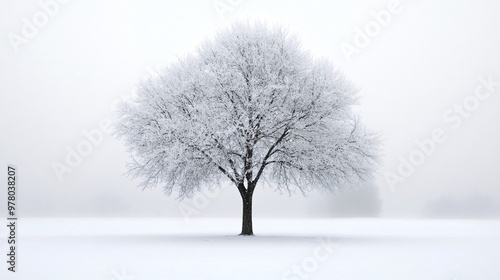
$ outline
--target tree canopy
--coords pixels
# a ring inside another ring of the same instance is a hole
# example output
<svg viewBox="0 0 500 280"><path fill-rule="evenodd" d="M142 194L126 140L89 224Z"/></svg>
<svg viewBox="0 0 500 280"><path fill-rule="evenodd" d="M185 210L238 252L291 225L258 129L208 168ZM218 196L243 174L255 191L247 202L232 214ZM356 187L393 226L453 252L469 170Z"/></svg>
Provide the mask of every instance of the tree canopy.
<svg viewBox="0 0 500 280"><path fill-rule="evenodd" d="M306 191L312 188L337 189L347 186L355 180L370 177L376 165L378 141L376 137L365 129L353 112L353 107L357 102L357 90L327 59L316 59L301 46L300 40L283 27L270 27L261 23L236 23L200 44L196 51L167 66L155 76L144 81L138 86L133 101L120 105L120 119L117 125L117 135L124 139L133 160L129 163L129 172L135 177L142 178L142 187L163 186L166 192L177 191L180 197L189 196L201 188L217 186L221 180L228 180L236 185L242 194L251 191L261 179L275 189L288 192Z"/></svg>

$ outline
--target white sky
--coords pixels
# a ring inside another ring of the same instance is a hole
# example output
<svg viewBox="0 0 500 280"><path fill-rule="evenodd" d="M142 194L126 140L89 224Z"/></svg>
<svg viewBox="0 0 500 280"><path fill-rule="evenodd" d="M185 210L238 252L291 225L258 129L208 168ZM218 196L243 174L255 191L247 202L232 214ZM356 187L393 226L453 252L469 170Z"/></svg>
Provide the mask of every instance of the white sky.
<svg viewBox="0 0 500 280"><path fill-rule="evenodd" d="M384 161L376 181L383 201L383 215L389 217L418 217L426 203L444 196L461 197L481 192L500 202L500 87L478 106L456 130L442 118L445 112L474 94L480 76L492 76L494 81L500 81L500 1L436 1L400 0L400 13L393 14L389 23L349 62L340 49L342 43L353 44L357 28L364 29L374 17L372 13L385 9L390 1L253 1L246 0L162 1L89 1L73 0L61 6L36 33L15 51L9 40L10 33L21 35L25 17L31 22L33 16L44 12L38 1L0 0L0 167L14 162L19 169L21 212L27 215L61 215L68 214L91 215L177 215L178 202L171 198L163 196L160 188L143 192L134 187L138 184L123 176L127 156L121 143L108 134L72 172L63 175L64 180L59 182L51 166L54 161L65 163L68 146L74 148L85 138L82 131L96 129L102 120L115 118L112 105L119 97L129 95L135 84L147 75L149 70L170 62L194 49L198 43L235 19L258 19L286 25L303 39L304 46L315 55L328 57L360 88L361 102L359 110L368 127L381 133L384 140ZM441 128L448 139L437 146L436 151L402 183L391 189L383 177L388 172L397 172L401 156L406 158L416 149L415 140L429 137L435 128ZM280 196L269 191L257 192L257 212L298 215L323 198L319 192L308 198ZM226 189L207 208L208 213L240 216L240 198L234 189ZM214 7L214 3L236 3L221 19ZM7 181L2 171L0 180ZM5 201L2 191L2 206Z"/></svg>

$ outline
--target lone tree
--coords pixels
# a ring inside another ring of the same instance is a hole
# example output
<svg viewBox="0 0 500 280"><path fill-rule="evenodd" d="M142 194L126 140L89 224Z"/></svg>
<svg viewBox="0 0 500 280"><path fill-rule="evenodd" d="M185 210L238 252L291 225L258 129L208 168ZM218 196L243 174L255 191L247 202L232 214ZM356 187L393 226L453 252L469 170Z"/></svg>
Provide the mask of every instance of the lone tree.
<svg viewBox="0 0 500 280"><path fill-rule="evenodd" d="M192 195L204 187L218 186L221 180L229 180L238 190L243 202L243 218L241 235L253 235L252 218L252 198L256 187L261 180L277 190L291 193L299 190L303 193L314 188L334 190L348 186L355 179L364 179L372 174L377 157L377 141L373 134L367 133L352 112L352 106L356 104L356 89L328 61L314 59L302 48L298 39L282 27L270 28L261 23L236 23L200 45L195 52L170 65L138 86L136 95L132 101L123 103L119 108L120 119L117 124L117 136L124 139L133 161L128 166L131 176L143 178L142 188L162 185L168 195L176 191L181 199Z"/></svg>

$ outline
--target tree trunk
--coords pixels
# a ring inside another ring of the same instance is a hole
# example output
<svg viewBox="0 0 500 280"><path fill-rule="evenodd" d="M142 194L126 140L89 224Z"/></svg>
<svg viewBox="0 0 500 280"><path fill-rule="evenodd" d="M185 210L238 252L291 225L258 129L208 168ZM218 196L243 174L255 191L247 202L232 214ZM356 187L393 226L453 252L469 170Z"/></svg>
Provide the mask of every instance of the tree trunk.
<svg viewBox="0 0 500 280"><path fill-rule="evenodd" d="M242 230L240 235L253 235L252 214L252 193L250 192L245 193L247 194L242 194L243 209Z"/></svg>

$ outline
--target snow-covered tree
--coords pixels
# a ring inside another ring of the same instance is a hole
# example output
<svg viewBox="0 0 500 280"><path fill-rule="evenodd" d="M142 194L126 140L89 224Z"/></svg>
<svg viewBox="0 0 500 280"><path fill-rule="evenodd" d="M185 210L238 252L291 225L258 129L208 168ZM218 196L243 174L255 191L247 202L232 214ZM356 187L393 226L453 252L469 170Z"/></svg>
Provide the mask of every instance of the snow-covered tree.
<svg viewBox="0 0 500 280"><path fill-rule="evenodd" d="M141 178L143 188L162 185L167 193L177 192L180 198L189 196L203 188L217 187L222 180L229 180L240 193L243 204L242 235L252 235L252 197L259 182L264 182L275 189L291 193L299 190L304 193L314 188L336 189L346 187L354 180L369 177L373 171L377 156L377 141L373 134L367 133L351 110L357 99L357 91L329 61L314 59L301 45L298 38L282 27L271 28L261 23L237 23L202 43L194 53L178 60L138 86L135 98L119 107L120 119L117 125L117 136L124 139L132 158L128 171L134 176Z"/></svg>

